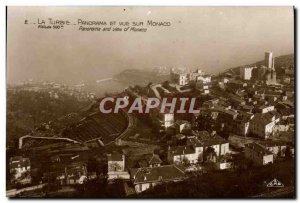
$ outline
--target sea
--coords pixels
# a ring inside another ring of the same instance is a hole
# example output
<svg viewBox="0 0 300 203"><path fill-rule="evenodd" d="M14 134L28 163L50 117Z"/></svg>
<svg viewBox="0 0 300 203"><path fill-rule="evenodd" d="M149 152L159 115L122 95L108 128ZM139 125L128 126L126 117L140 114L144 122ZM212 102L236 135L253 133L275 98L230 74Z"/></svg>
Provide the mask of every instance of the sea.
<svg viewBox="0 0 300 203"><path fill-rule="evenodd" d="M90 82L85 82L83 87L82 90L89 92L94 92L97 97L101 97L105 96L106 93L119 93L125 90L125 89L130 86L124 82L120 81L116 79L108 79L106 80Z"/></svg>

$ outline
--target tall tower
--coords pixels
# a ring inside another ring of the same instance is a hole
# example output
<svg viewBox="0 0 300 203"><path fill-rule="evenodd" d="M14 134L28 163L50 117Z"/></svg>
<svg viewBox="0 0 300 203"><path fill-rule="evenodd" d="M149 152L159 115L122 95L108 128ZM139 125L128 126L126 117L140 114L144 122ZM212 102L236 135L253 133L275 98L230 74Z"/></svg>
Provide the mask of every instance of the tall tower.
<svg viewBox="0 0 300 203"><path fill-rule="evenodd" d="M265 58L264 62L265 64L264 65L269 68L272 68L273 66L273 53L271 52L265 52Z"/></svg>

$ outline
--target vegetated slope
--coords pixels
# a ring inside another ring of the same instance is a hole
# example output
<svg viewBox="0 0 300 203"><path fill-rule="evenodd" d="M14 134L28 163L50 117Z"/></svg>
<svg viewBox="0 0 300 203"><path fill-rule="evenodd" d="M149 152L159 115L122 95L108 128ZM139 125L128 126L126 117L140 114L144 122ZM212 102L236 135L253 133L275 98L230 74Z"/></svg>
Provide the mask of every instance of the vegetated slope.
<svg viewBox="0 0 300 203"><path fill-rule="evenodd" d="M41 92L19 91L15 92L11 91L7 91L7 146L14 148L18 138L25 135L43 123L56 119L72 112L77 112L83 107L87 105L87 103L82 101L78 101L75 97L65 94L60 94L58 99L51 97L48 92Z"/></svg>
<svg viewBox="0 0 300 203"><path fill-rule="evenodd" d="M294 54L287 54L289 55L284 55L276 57L275 58L275 69L277 74L279 75L283 74L285 69L290 68L294 69ZM239 74L240 68L246 66L255 66L259 67L264 64L264 60L262 60L251 64L240 66L232 68L228 69L230 70L224 71L226 72L230 71L235 73L238 74Z"/></svg>

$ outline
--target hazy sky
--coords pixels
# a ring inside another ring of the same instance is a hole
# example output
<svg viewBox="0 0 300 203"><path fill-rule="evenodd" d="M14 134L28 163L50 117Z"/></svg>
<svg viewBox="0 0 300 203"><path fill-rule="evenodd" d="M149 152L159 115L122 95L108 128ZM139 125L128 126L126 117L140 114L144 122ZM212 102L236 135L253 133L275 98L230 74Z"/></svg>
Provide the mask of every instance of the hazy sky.
<svg viewBox="0 0 300 203"><path fill-rule="evenodd" d="M91 80L105 78L128 68L148 69L157 66L186 66L192 68L200 68L209 73L216 73L227 68L263 60L264 51L273 51L275 56L294 53L294 34L293 7L287 7L8 7L7 28L7 79L8 83L21 81L31 78L37 80L45 79L68 82L84 80ZM148 32L84 32L78 30L78 25L67 26L62 30L37 29L37 24L24 24L26 19L30 23L37 23L37 19L45 20L49 18L67 20L77 25L78 19L96 21L145 21L149 20L158 21L171 21L171 27L148 27Z"/></svg>

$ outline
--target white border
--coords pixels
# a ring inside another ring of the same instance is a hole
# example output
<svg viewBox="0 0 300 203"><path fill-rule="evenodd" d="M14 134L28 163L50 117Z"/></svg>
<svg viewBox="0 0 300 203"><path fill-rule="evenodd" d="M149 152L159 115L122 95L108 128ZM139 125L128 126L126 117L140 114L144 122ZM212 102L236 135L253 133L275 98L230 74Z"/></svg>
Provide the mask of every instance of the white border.
<svg viewBox="0 0 300 203"><path fill-rule="evenodd" d="M233 0L225 2L224 0L213 0L215 1L205 0L200 1L194 0L186 0L184 1L166 0L163 1L159 0L104 0L96 1L98 0L47 0L43 1L35 0L29 0L25 1L19 0L5 0L4 3L6 5L45 5L43 6L52 5L145 5L143 6L149 5L168 6L172 5L177 6L185 6L189 5L194 6L231 6L229 5L236 6L248 6L246 5L253 6L280 6L278 5L285 6L289 6L297 4L297 0L242 0L244 1L237 0Z"/></svg>
<svg viewBox="0 0 300 203"><path fill-rule="evenodd" d="M147 0L149 1L135 0L130 1L128 0L106 0L102 1L92 0L60 0L56 1L50 0L46 0L42 1L38 0L29 0L25 1L19 0L5 0L0 2L1 8L0 21L1 28L0 37L1 62L0 77L1 77L0 82L0 124L1 144L0 149L1 151L0 162L3 166L3 170L0 174L0 198L1 202L15 201L17 200L9 200L6 198L5 189L6 182L5 177L5 161L6 145L5 141L6 131L6 95L6 77L5 56L6 52L5 33L6 29L4 25L6 21L5 10L5 5L12 6L46 6L55 5L66 6L70 5L74 6L87 5L109 6L110 5L114 6L121 5L129 5L133 6L137 5L142 6L294 6L299 10L300 6L300 1L294 0L233 0L229 1L219 0L201 0L203 1L191 0L178 1L172 0ZM160 200L151 200L149 201L161 202L167 200ZM61 202L65 200L49 200L52 201ZM95 201L113 201L111 200L92 200ZM298 136L297 141L297 146L299 146L299 138ZM46 200L37 200L34 202L41 202ZM297 154L297 164L299 161L298 152ZM299 71L297 71L297 78L299 78ZM299 19L296 26L299 27ZM299 81L296 88L299 89ZM297 126L299 126L299 120L297 120ZM199 200L206 203L207 200ZM298 173L296 177L300 177ZM140 202L144 200L136 200ZM224 200L228 202L232 200ZM297 44L296 43L295 48L296 50ZM297 52L297 59L299 57ZM215 202L215 200L209 202ZM252 200L257 202L258 200ZM299 101L298 99L297 105Z"/></svg>

